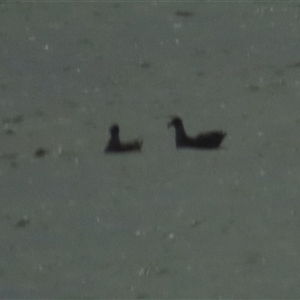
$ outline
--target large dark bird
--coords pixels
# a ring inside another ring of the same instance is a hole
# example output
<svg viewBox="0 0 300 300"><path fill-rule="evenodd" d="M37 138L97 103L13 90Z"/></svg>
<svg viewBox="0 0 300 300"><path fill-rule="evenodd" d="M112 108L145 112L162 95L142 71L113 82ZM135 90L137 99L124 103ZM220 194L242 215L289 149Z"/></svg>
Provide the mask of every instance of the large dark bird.
<svg viewBox="0 0 300 300"><path fill-rule="evenodd" d="M136 151L140 151L142 147L142 141L140 140L135 140L130 142L124 143L121 142L119 136L119 127L116 123L110 127L110 132L111 136L109 141L105 149L106 154L107 153L112 152L123 152Z"/></svg>
<svg viewBox="0 0 300 300"><path fill-rule="evenodd" d="M182 120L178 117L174 117L168 125L168 129L173 126L175 128L175 132L176 148L182 148L184 147L189 148L210 149L214 149L219 148L222 141L226 135L226 133L222 131L213 131L202 133L193 138L188 136L185 131Z"/></svg>

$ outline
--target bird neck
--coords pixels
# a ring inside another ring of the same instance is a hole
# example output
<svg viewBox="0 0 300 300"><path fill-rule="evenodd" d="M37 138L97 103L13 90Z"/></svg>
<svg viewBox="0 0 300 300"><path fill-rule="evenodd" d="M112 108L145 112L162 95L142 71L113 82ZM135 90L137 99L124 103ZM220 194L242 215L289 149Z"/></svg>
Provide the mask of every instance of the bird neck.
<svg viewBox="0 0 300 300"><path fill-rule="evenodd" d="M178 125L175 129L175 133L177 143L178 142L180 142L186 139L187 137L186 133L184 129L183 125L179 126Z"/></svg>
<svg viewBox="0 0 300 300"><path fill-rule="evenodd" d="M113 133L111 136L111 141L113 141L115 143L120 143L119 133Z"/></svg>

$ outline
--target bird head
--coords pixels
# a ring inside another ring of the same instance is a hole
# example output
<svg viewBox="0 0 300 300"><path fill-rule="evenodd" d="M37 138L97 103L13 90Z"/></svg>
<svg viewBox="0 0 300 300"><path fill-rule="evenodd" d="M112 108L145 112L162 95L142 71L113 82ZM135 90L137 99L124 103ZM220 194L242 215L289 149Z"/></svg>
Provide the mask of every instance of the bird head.
<svg viewBox="0 0 300 300"><path fill-rule="evenodd" d="M173 116L170 118L172 118L170 122L168 124L168 128L173 127L177 128L178 127L182 126L183 124L181 118L177 116Z"/></svg>
<svg viewBox="0 0 300 300"><path fill-rule="evenodd" d="M110 131L111 135L118 135L119 133L119 128L118 124L114 124L110 127Z"/></svg>

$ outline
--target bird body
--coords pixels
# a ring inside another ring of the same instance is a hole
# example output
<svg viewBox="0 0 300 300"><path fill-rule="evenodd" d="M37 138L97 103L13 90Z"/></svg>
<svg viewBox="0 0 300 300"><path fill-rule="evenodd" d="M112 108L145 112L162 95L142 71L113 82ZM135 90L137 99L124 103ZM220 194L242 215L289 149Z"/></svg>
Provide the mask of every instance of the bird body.
<svg viewBox="0 0 300 300"><path fill-rule="evenodd" d="M188 136L185 131L182 120L178 117L174 117L168 125L168 127L175 127L175 140L177 148L192 148L213 149L219 148L219 147L223 140L226 135L225 131L213 131L202 133L193 138Z"/></svg>
<svg viewBox="0 0 300 300"><path fill-rule="evenodd" d="M121 142L119 136L119 127L116 123L110 127L110 132L111 136L109 141L105 149L106 154L107 153L114 152L125 152L140 151L142 147L142 142L141 140L137 140L131 141L124 143Z"/></svg>

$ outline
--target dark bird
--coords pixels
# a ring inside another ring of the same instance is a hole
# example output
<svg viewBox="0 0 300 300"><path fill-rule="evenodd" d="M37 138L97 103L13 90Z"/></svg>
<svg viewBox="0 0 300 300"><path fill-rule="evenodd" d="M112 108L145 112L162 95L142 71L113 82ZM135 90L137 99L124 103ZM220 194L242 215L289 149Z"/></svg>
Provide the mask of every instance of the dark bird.
<svg viewBox="0 0 300 300"><path fill-rule="evenodd" d="M105 149L106 154L107 153L114 152L125 152L136 151L140 151L142 147L142 141L140 140L136 140L129 142L123 143L120 141L119 134L119 127L116 123L110 127L110 134L111 136L109 141Z"/></svg>
<svg viewBox="0 0 300 300"><path fill-rule="evenodd" d="M185 148L183 147L190 148L214 149L219 148L222 141L226 135L226 133L222 131L213 131L202 133L193 138L188 136L185 131L182 120L178 117L174 117L169 124L168 122L168 128L173 126L175 129L175 133L176 147L179 148Z"/></svg>

